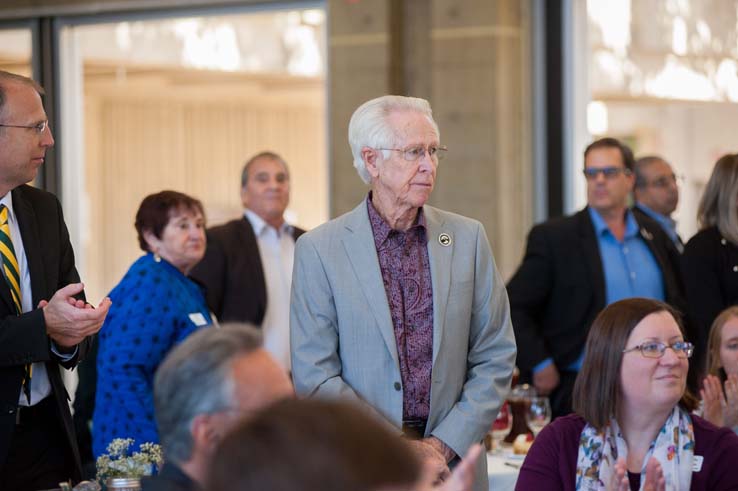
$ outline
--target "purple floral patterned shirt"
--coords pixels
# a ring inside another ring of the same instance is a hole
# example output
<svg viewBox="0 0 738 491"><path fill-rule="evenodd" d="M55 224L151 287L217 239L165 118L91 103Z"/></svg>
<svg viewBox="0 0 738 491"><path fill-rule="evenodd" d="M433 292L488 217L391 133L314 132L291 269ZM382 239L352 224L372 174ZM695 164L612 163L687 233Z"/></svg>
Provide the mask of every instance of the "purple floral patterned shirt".
<svg viewBox="0 0 738 491"><path fill-rule="evenodd" d="M367 198L368 212L392 320L399 359L403 390L403 419L414 418L427 419L429 414L433 342L433 306L431 273L427 245L426 221L421 207L413 226L405 232L393 230L379 214L372 203L371 192Z"/></svg>

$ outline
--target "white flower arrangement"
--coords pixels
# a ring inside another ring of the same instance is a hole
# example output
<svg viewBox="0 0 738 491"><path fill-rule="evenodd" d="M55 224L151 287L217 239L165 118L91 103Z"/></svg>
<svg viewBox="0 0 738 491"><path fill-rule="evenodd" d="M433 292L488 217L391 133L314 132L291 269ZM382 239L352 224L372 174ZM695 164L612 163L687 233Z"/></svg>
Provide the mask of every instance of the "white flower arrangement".
<svg viewBox="0 0 738 491"><path fill-rule="evenodd" d="M138 478L145 476L152 475L155 466L158 472L163 459L160 445L146 442L140 445L139 451L129 455L129 450L135 440L131 438L116 438L111 441L107 448L107 453L99 456L96 461L97 475L97 481L103 484L107 479L119 477Z"/></svg>

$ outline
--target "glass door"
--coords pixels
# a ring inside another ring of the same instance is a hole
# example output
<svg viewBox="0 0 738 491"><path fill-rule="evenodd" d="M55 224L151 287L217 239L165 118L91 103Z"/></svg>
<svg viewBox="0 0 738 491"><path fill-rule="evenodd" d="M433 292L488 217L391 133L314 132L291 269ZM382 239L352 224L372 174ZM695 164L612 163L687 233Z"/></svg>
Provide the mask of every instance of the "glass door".
<svg viewBox="0 0 738 491"><path fill-rule="evenodd" d="M199 198L205 205L209 225L236 218L242 213L239 191L241 167L250 156L266 149L284 156L291 170L291 199L287 221L309 229L328 219L328 176L326 152L325 13L322 9L253 10L157 18L118 18L105 22L68 22L60 27L61 106L63 139L62 172L63 203L77 257L78 266L91 299L101 298L117 283L134 259L140 255L133 224L135 213L143 196L165 189L181 191Z"/></svg>

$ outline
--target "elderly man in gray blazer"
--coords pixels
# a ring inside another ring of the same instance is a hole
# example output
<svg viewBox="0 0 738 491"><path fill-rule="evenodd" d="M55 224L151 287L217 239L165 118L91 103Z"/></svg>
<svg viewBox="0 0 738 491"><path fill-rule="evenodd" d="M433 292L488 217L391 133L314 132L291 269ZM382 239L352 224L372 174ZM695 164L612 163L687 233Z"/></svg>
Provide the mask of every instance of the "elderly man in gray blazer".
<svg viewBox="0 0 738 491"><path fill-rule="evenodd" d="M421 457L435 463L442 478L471 445L482 440L508 392L516 351L505 286L497 270L483 226L479 222L425 205L434 187L437 167L447 149L439 143L439 132L427 100L408 97L385 96L366 102L354 112L349 125L349 139L358 173L371 188L366 199L352 211L303 235L296 244L292 289L290 327L293 378L298 394L318 397L355 399L398 429ZM475 470L474 491L487 490L486 458L480 457Z"/></svg>

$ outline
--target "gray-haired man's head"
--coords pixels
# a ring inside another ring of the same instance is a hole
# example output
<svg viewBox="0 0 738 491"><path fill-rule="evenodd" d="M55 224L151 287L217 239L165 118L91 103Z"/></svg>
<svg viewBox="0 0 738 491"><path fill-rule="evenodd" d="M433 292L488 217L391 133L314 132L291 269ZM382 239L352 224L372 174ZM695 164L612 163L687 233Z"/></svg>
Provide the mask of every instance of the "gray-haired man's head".
<svg viewBox="0 0 738 491"><path fill-rule="evenodd" d="M154 399L157 424L166 459L180 465L209 452L216 442L205 441L204 435L216 435L217 439L241 418L293 393L292 385L286 373L262 347L261 335L255 328L242 324L227 324L219 328L203 329L193 334L169 353L157 371L154 382ZM207 426L209 431L200 431Z"/></svg>

